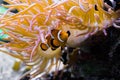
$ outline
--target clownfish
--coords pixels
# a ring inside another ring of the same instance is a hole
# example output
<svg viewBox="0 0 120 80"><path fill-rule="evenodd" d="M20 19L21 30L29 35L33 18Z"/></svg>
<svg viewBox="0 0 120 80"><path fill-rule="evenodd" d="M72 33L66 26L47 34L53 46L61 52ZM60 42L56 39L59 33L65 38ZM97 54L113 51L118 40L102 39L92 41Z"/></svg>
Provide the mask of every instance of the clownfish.
<svg viewBox="0 0 120 80"><path fill-rule="evenodd" d="M52 29L51 32L51 34L46 37L46 42L45 43L41 43L40 45L41 49L45 51L49 48L53 49L51 50L56 50L57 48L61 46L62 47L64 47L66 43L69 36L70 36L70 32L68 30L67 32L60 30L56 29Z"/></svg>

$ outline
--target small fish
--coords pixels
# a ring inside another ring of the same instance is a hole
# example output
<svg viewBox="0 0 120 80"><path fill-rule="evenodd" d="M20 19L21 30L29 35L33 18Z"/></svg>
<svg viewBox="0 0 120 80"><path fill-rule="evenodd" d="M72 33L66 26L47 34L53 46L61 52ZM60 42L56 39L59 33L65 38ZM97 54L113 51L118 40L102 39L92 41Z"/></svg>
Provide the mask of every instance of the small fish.
<svg viewBox="0 0 120 80"><path fill-rule="evenodd" d="M68 30L67 32L60 30L56 29L52 29L54 30L51 30L51 35L48 35L46 38L46 43L41 43L40 45L41 49L45 51L49 48L53 49L51 50L56 50L57 48L61 46L62 47L64 47L66 42L67 42L68 37L70 36L70 32Z"/></svg>

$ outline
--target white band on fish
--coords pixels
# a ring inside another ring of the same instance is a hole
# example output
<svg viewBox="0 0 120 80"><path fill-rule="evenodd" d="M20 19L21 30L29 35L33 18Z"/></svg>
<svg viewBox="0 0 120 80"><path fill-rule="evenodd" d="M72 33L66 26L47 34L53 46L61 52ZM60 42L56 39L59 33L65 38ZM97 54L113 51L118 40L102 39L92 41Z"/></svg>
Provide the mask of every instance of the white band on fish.
<svg viewBox="0 0 120 80"><path fill-rule="evenodd" d="M61 30L59 31L57 36L59 41L64 42L60 37Z"/></svg>

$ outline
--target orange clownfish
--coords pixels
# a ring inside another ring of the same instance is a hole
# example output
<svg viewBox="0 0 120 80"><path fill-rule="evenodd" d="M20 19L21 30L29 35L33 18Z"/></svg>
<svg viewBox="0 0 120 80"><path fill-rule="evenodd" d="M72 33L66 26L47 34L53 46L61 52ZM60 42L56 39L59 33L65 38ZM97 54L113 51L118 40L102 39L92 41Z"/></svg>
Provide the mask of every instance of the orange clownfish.
<svg viewBox="0 0 120 80"><path fill-rule="evenodd" d="M66 43L69 36L70 36L70 32L68 30L67 32L60 30L56 29L52 29L54 30L51 30L51 35L48 35L46 38L46 43L41 43L40 45L41 49L45 51L49 48L53 49L51 50L56 50L57 48L61 46L62 47L64 47Z"/></svg>

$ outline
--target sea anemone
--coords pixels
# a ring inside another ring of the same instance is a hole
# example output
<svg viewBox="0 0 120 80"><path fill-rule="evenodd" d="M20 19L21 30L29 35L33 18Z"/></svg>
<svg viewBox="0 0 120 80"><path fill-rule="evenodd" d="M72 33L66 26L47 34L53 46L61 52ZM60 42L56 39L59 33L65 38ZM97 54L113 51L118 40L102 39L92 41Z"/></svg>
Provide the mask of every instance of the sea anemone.
<svg viewBox="0 0 120 80"><path fill-rule="evenodd" d="M57 24L54 25L53 23L56 22L53 17L49 18L51 13L50 10L46 10L45 7L49 6L51 4L49 2L43 1L24 1L20 1L14 0L16 1L7 0L5 1L12 5L2 5L5 7L9 8L5 14L1 16L1 24L0 28L2 29L4 34L8 34L8 39L10 42L2 45L5 47L6 47L11 50L17 52L17 54L13 54L9 53L10 55L20 59L26 63L26 65L30 66L34 66L34 68L32 70L33 73L31 73L32 76L30 77L34 77L40 73L44 71L49 72L49 71L53 65L58 64L58 60L60 56L61 50L60 48L57 49L53 51L50 49L45 52L40 48L40 44L45 41L45 36L49 35L52 28L57 26ZM17 9L19 12L16 14L9 12L12 9ZM7 14L8 13L10 14Z"/></svg>
<svg viewBox="0 0 120 80"><path fill-rule="evenodd" d="M73 46L72 47L77 45L76 42L78 42L74 39L77 37L79 41L78 44L81 44L79 43L86 39L87 38L82 37L83 34L84 36L89 37L91 35L92 35L101 30L103 31L105 35L107 35L105 29L111 26L114 21L118 16L118 15L115 11L114 12L112 8L107 6L106 3L105 4L103 0L66 0L62 2L61 2L58 4L52 7L52 8L56 8L53 10L56 10L56 17L61 21L66 24L62 27L65 29L67 29L71 30L71 34L72 33L75 33L75 35L70 36L69 41L68 39L69 45L69 46ZM70 44L70 42L75 42L72 44ZM72 32L74 29L75 31L76 32ZM65 26L69 26L66 28ZM106 7L106 11L105 9ZM78 33L77 31L78 29Z"/></svg>
<svg viewBox="0 0 120 80"><path fill-rule="evenodd" d="M46 38L49 34L51 37L51 30L55 29L65 31L70 31L71 34L64 46L76 47L89 36L94 34L98 31L103 30L106 35L105 30L105 29L111 25L114 21L114 20L118 18L118 14L104 3L103 0L60 0L56 2L52 0L3 0L8 3L10 4L6 5L1 5L9 9L0 18L0 29L4 30L3 31L3 34L7 34L9 38L7 38L10 42L2 44L2 47L5 47L13 51L14 51L18 52L16 54L10 53L3 51L6 53L10 55L20 59L24 62L29 66L32 66L32 70L29 73L31 74L31 78L33 78L39 74L45 71L46 73L49 72L53 65L56 65L57 68L62 63L59 60L61 56L61 46L53 51L50 47L47 51L43 51L40 46L41 43L45 43L46 42ZM19 12L17 13L13 13L10 11L15 9ZM107 10L103 9L107 7Z"/></svg>

